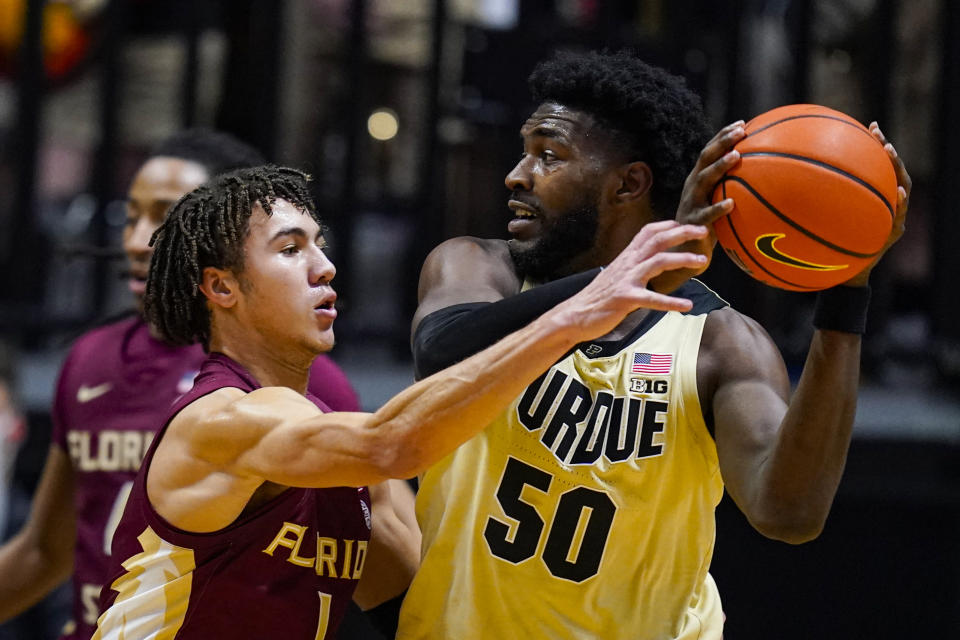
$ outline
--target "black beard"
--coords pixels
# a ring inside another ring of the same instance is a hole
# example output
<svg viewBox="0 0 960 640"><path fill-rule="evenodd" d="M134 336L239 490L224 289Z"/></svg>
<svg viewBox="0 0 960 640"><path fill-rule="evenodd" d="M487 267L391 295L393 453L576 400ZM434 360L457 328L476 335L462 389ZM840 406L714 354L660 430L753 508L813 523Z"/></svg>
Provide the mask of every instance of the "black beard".
<svg viewBox="0 0 960 640"><path fill-rule="evenodd" d="M571 210L544 227L543 235L530 247L519 247L514 240L507 243L512 258L520 274L537 282L546 282L571 274L571 260L594 247L598 225L598 211L595 205L585 204Z"/></svg>

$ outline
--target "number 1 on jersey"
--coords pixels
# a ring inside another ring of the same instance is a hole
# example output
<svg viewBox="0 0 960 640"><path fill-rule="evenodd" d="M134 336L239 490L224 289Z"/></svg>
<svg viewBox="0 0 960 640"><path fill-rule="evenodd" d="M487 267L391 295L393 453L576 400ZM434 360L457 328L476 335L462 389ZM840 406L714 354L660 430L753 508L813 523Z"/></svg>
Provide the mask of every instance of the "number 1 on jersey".
<svg viewBox="0 0 960 640"><path fill-rule="evenodd" d="M332 595L330 594L318 591L318 595L320 599L320 607L319 611L317 632L315 636L315 640L324 640L328 630L332 599Z"/></svg>
<svg viewBox="0 0 960 640"><path fill-rule="evenodd" d="M579 583L597 574L617 507L606 493L583 487L578 487L563 493L558 502L541 556L550 573L556 577ZM536 553L545 523L536 508L521 498L523 488L528 485L544 493L548 493L553 477L544 471L511 457L507 462L496 496L505 515L515 521L515 526L490 516L485 526L484 537L491 551L495 556L516 564L528 559Z"/></svg>

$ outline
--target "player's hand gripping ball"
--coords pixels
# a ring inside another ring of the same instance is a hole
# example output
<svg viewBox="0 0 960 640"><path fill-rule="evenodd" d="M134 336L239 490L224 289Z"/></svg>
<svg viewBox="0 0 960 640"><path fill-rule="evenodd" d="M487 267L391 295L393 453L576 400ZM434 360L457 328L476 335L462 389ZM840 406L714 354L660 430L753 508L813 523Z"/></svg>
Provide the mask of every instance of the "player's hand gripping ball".
<svg viewBox="0 0 960 640"><path fill-rule="evenodd" d="M891 231L897 200L897 181L893 165L880 142L861 124L846 114L822 106L801 104L779 107L759 115L745 125L746 136L734 146L741 153L741 162L720 180L713 195L713 202L732 196L735 209L714 224L718 242L738 266L755 279L774 287L797 291L812 291L832 287L854 277L881 251Z"/></svg>

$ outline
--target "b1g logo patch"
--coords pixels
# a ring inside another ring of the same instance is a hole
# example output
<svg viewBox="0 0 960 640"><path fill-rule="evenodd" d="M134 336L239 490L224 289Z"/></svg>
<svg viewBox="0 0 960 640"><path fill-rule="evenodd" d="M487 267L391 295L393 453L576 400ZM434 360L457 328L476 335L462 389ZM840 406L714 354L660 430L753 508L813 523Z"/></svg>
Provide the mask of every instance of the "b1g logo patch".
<svg viewBox="0 0 960 640"><path fill-rule="evenodd" d="M661 395L668 393L668 380L664 379L634 378L630 378L630 384L629 391L632 393L644 394Z"/></svg>

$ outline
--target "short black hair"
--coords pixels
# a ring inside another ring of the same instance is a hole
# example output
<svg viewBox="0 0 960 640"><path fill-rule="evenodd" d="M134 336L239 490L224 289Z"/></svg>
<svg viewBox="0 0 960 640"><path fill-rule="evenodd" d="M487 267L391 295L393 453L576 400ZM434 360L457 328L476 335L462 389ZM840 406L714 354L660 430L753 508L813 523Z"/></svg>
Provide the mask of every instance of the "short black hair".
<svg viewBox="0 0 960 640"><path fill-rule="evenodd" d="M150 150L149 157L165 156L178 158L194 162L203 166L211 177L223 173L241 168L265 165L267 161L260 152L252 146L228 133L205 128L197 127L179 131L161 141Z"/></svg>
<svg viewBox="0 0 960 640"><path fill-rule="evenodd" d="M199 289L204 268L209 266L242 272L244 259L243 245L249 231L249 218L258 202L268 215L272 215L271 206L279 197L311 216L323 228L308 188L309 176L294 168L266 165L221 174L187 194L176 203L150 241L155 250L151 261L144 300L144 311L147 319L165 341L175 345L187 345L198 341L208 346L210 335L210 320L205 298Z"/></svg>
<svg viewBox="0 0 960 640"><path fill-rule="evenodd" d="M621 148L634 160L644 161L650 166L653 176L651 200L657 218L673 218L685 179L694 166L701 150L712 134L699 97L686 84L684 79L645 62L629 51L609 52L582 52L560 51L536 66L528 81L532 96L537 103L553 102L591 114L601 127L613 133Z"/></svg>

